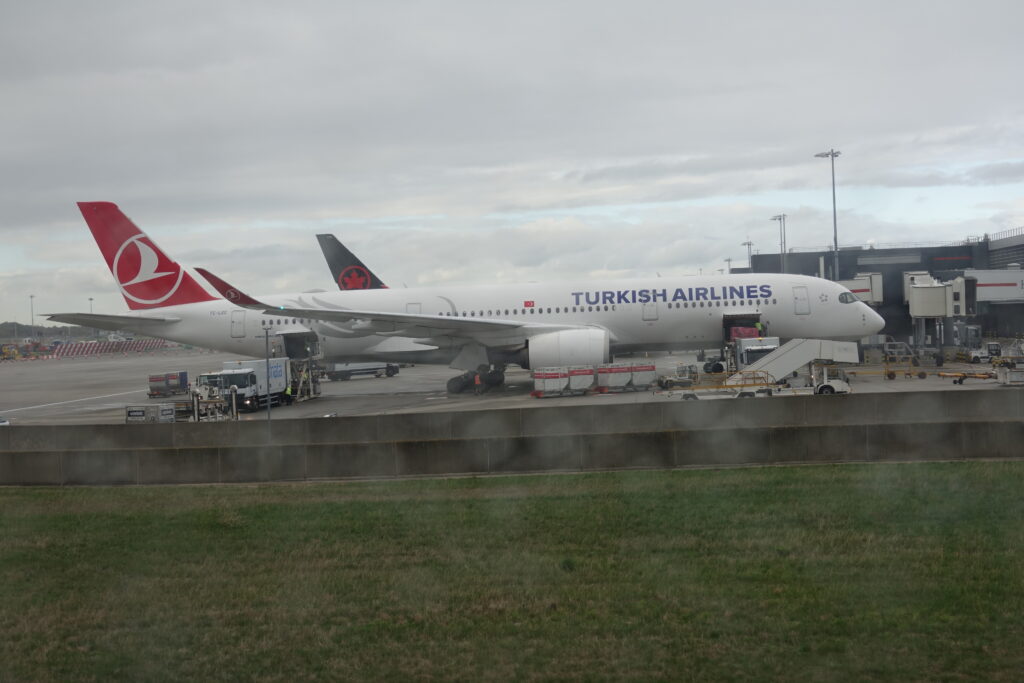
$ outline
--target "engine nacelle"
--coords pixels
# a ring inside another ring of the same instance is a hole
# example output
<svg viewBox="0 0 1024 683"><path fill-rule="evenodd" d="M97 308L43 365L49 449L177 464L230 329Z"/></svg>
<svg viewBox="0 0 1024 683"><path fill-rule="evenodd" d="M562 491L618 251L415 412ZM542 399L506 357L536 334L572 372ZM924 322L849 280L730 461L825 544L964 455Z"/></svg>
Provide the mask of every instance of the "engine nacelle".
<svg viewBox="0 0 1024 683"><path fill-rule="evenodd" d="M567 330L536 335L529 338L526 356L527 363L522 366L528 368L575 365L594 365L609 362L609 335L607 331L595 328L587 329Z"/></svg>

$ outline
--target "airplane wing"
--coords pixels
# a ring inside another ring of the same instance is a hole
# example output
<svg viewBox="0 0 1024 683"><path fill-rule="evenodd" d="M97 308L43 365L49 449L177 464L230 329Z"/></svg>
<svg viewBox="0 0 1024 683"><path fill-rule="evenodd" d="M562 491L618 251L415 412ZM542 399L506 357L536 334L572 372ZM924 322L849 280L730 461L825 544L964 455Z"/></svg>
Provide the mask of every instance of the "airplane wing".
<svg viewBox="0 0 1024 683"><path fill-rule="evenodd" d="M561 324L539 323L512 320L453 317L435 315L331 308L325 305L321 308L293 308L268 305L249 296L203 268L195 268L222 296L239 306L264 312L268 314L340 323L356 322L352 329L356 331L368 331L376 334L415 337L429 337L448 336L475 339L506 336L510 333L528 337L537 333L571 329L583 329L588 326ZM321 303L313 296L314 303Z"/></svg>
<svg viewBox="0 0 1024 683"><path fill-rule="evenodd" d="M134 326L175 322L181 321L179 317L170 316L140 315L118 315L83 313L59 313L55 314L42 314L51 321L115 331Z"/></svg>

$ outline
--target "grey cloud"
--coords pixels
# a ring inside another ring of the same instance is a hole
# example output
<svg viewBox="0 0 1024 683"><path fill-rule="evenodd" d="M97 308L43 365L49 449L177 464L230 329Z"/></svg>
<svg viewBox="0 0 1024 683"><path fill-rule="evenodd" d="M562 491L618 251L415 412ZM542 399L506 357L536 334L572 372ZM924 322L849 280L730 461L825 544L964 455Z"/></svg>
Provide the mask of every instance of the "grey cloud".
<svg viewBox="0 0 1024 683"><path fill-rule="evenodd" d="M19 246L42 234L89 241L74 201L115 200L147 229L177 228L158 242L230 267L237 245L212 237L191 248L187 238L230 229L251 231L252 244L291 249L325 222L362 231L371 254L402 255L396 277L413 282L439 278L571 276L600 269L598 240L636 271L662 266L631 243L631 235L672 246L680 224L714 235L660 255L685 270L728 253L750 215L771 214L780 193L822 188L827 179L813 153L834 144L844 151L840 170L844 183L887 187L992 186L1020 182L1024 145L1021 95L1012 87L1023 55L1018 33L1024 7L1014 2L890 3L632 3L339 3L312 0L285 5L263 2L54 2L9 4L0 23L0 127L6 134L0 150L0 237ZM78 252L32 248L23 267L84 269L101 264L93 246ZM535 265L525 245L495 248L495 241L537 239L515 227L545 219L564 231ZM303 248L276 280L295 281L317 254ZM707 210L690 203L740 196L743 206ZM675 203L663 216L649 205Z"/></svg>

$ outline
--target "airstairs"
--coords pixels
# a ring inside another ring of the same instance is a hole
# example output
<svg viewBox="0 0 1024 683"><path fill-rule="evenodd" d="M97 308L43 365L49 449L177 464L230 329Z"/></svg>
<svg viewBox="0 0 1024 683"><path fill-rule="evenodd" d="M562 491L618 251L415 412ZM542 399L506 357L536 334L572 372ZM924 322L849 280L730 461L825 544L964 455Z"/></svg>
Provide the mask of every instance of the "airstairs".
<svg viewBox="0 0 1024 683"><path fill-rule="evenodd" d="M858 363L859 359L856 342L845 342L815 339L792 339L771 353L726 379L724 385L737 385L747 382L751 372L763 373L776 380L783 379L811 362L822 360L847 363Z"/></svg>

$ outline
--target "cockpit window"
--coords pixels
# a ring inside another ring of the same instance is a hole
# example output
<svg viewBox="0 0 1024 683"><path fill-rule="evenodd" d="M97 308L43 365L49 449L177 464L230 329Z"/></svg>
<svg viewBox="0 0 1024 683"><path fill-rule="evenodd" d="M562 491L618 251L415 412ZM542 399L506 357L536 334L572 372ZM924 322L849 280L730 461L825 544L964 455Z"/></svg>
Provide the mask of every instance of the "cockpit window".
<svg viewBox="0 0 1024 683"><path fill-rule="evenodd" d="M857 301L857 299L852 293L848 292L844 292L839 295L838 299L841 303L846 304L853 303Z"/></svg>

